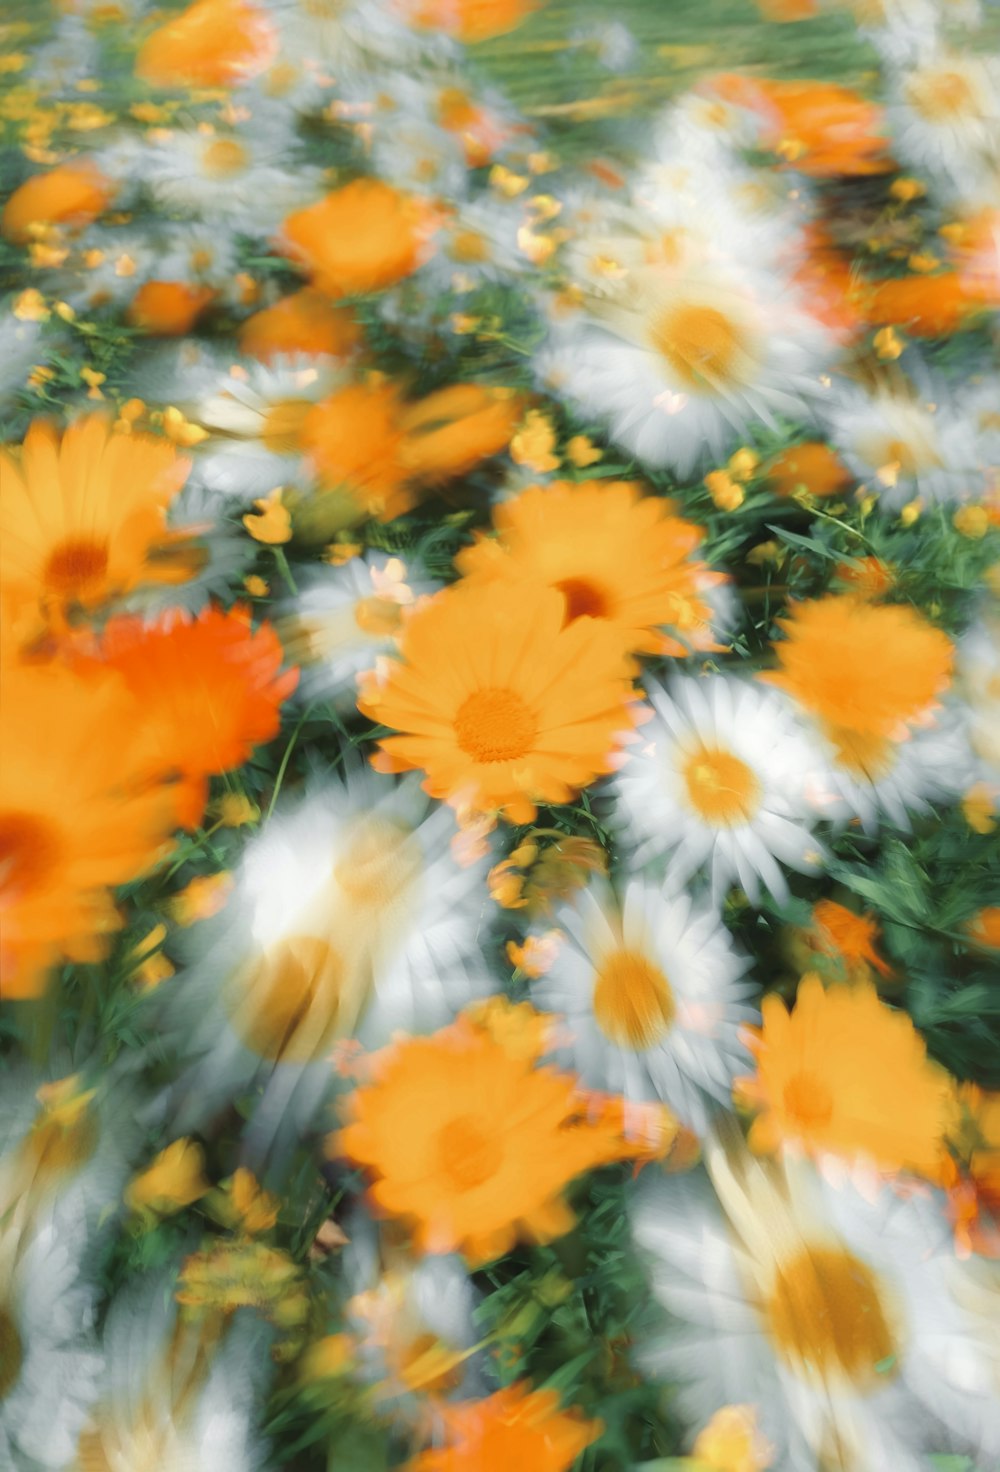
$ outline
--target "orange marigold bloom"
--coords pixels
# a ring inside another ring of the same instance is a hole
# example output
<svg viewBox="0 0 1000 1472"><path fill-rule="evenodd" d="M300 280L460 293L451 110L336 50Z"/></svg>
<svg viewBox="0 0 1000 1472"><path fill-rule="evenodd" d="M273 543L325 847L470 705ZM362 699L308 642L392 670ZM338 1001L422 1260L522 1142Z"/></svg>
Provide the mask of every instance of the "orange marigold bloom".
<svg viewBox="0 0 1000 1472"><path fill-rule="evenodd" d="M356 350L362 342L362 329L349 309L332 305L322 292L306 287L283 298L271 306L255 313L241 325L238 336L241 353L266 362L280 354L347 356Z"/></svg>
<svg viewBox="0 0 1000 1472"><path fill-rule="evenodd" d="M10 195L0 217L0 233L7 239L20 244L29 240L37 226L60 225L80 229L92 222L106 209L115 192L115 187L90 160L82 159L57 166L48 172L30 177Z"/></svg>
<svg viewBox="0 0 1000 1472"><path fill-rule="evenodd" d="M879 558L872 556L867 556L850 563L844 562L836 564L835 573L840 583L846 584L853 596L869 601L876 601L886 595L894 587L895 579L893 570Z"/></svg>
<svg viewBox="0 0 1000 1472"><path fill-rule="evenodd" d="M792 496L802 487L812 495L822 499L844 494L853 485L853 478L850 471L831 448L822 442L804 442L790 447L771 460L765 468L764 475L773 492L782 497Z"/></svg>
<svg viewBox="0 0 1000 1472"><path fill-rule="evenodd" d="M277 47L274 30L265 13L245 0L197 0L165 22L150 34L139 49L135 69L136 77L156 87L224 87L258 74L268 66Z"/></svg>
<svg viewBox="0 0 1000 1472"><path fill-rule="evenodd" d="M426 483L465 474L482 460L498 453L507 447L519 421L524 401L511 390L467 383L450 386L407 406L401 417L401 425L407 437L404 456L411 475Z"/></svg>
<svg viewBox="0 0 1000 1472"><path fill-rule="evenodd" d="M851 259L837 247L825 226L813 222L806 229L807 253L794 274L794 280L808 300L810 313L825 325L851 338L859 336L864 330L865 320L858 308L858 291Z"/></svg>
<svg viewBox="0 0 1000 1472"><path fill-rule="evenodd" d="M992 949L1000 949L1000 906L983 908L974 915L968 926L968 932L977 945Z"/></svg>
<svg viewBox="0 0 1000 1472"><path fill-rule="evenodd" d="M271 740L280 730L280 706L297 684L298 669L282 670L283 648L270 623L252 629L249 610L237 607L227 612L210 606L195 619L168 613L149 626L130 616L113 619L105 626L100 651L101 662L121 675L143 714L134 738L147 753L147 764L157 772L183 774L185 799L182 817L185 826L194 827L200 820L207 796L206 777L239 767L249 758L255 746Z"/></svg>
<svg viewBox="0 0 1000 1472"><path fill-rule="evenodd" d="M552 589L515 586L458 587L444 589L408 619L401 634L401 659L386 662L382 676L371 680L358 703L364 714L403 733L381 740L382 754L372 764L384 771L425 770L424 790L457 806L501 813L513 822L532 822L538 802L567 802L581 788L618 765L618 746L629 737L637 715L620 637L608 626L586 617L565 625L565 599Z"/></svg>
<svg viewBox="0 0 1000 1472"><path fill-rule="evenodd" d="M347 385L310 408L302 424L302 445L314 468L317 479L325 493L336 493L346 506L340 521L345 527L369 515L386 522L410 509L416 503L404 452L405 434L401 424L401 394L396 384L373 377L366 381Z"/></svg>
<svg viewBox="0 0 1000 1472"><path fill-rule="evenodd" d="M57 664L6 667L3 672L3 718L0 724L0 994L6 1000L37 996L44 990L48 969L62 959L93 962L107 953L109 937L122 923L112 901L111 888L134 879L170 852L169 835L177 824L174 791L150 784L145 758L137 744L121 738L136 729L141 713L123 682L108 670L76 672Z"/></svg>
<svg viewBox="0 0 1000 1472"><path fill-rule="evenodd" d="M129 323L151 336L183 336L189 332L198 318L215 297L215 291L208 287L191 285L183 282L153 280L145 283L137 291L126 312L126 318Z"/></svg>
<svg viewBox="0 0 1000 1472"><path fill-rule="evenodd" d="M411 274L421 264L434 224L434 213L426 202L377 179L361 177L325 196L321 201L289 214L282 227L281 246L310 276L315 287L335 297L379 291Z"/></svg>
<svg viewBox="0 0 1000 1472"><path fill-rule="evenodd" d="M959 272L950 271L931 276L916 275L897 279L890 279L871 285L859 294L860 308L868 324L897 326L913 337L934 337L950 335L964 326L981 308L982 304L969 290Z"/></svg>
<svg viewBox="0 0 1000 1472"><path fill-rule="evenodd" d="M822 948L837 955L854 971L861 969L863 975L870 965L883 979L892 976L892 969L874 949L880 934L878 923L871 916L858 914L831 900L821 900L813 908L813 920Z"/></svg>
<svg viewBox="0 0 1000 1472"><path fill-rule="evenodd" d="M883 1171L913 1170L936 1180L941 1173L945 1139L956 1118L956 1099L950 1075L927 1058L925 1044L908 1016L883 1004L870 982L825 987L817 977L805 976L799 984L795 1005L790 1014L779 997L765 996L762 1003L763 1026L751 1043L758 1067L754 1078L739 1081L740 1097L761 1109L748 1136L752 1150L768 1154L789 1143L814 1155L832 1154L851 1159L868 1157Z"/></svg>
<svg viewBox="0 0 1000 1472"><path fill-rule="evenodd" d="M814 81L779 81L729 74L713 79L712 86L729 100L757 112L764 125L764 142L797 170L814 177L857 176L885 173L896 166L887 150L883 110L843 84Z"/></svg>
<svg viewBox="0 0 1000 1472"><path fill-rule="evenodd" d="M904 738L907 726L925 716L950 681L954 650L950 639L909 606L871 604L850 595L835 595L794 605L790 618L779 621L787 636L774 646L780 670L762 677L781 688L822 721L832 739L850 748L853 737L874 742Z"/></svg>
<svg viewBox="0 0 1000 1472"><path fill-rule="evenodd" d="M651 1154L648 1140L627 1140L628 1112L619 1100L600 1100L595 1119L587 1116L587 1096L580 1094L575 1076L535 1065L533 1046L520 1046L524 1026L514 1031L515 1045L488 1019L483 1025L461 1016L456 1023L428 1037L406 1038L371 1057L372 1082L358 1086L347 1103L349 1123L329 1140L330 1155L341 1155L368 1169L374 1178L372 1196L379 1209L411 1222L419 1248L432 1252L461 1251L473 1266L488 1262L510 1250L521 1235L540 1243L552 1240L572 1228L575 1218L560 1193L573 1177L612 1160ZM669 1127L661 1130L652 1153L661 1153L670 1143L675 1124L665 1111L659 1112Z"/></svg>
<svg viewBox="0 0 1000 1472"><path fill-rule="evenodd" d="M710 630L711 610L702 595L709 586L725 580L692 557L703 539L702 530L674 515L672 505L661 498L644 496L635 482L590 481L577 484L562 482L530 487L494 508L495 539L480 535L473 546L458 553L455 564L471 586L505 583L552 587L564 597L566 624L585 616L608 623L621 636L627 651L685 656L689 648L677 638L664 632L665 625L699 648L716 648Z"/></svg>
<svg viewBox="0 0 1000 1472"><path fill-rule="evenodd" d="M519 26L536 7L538 0L415 0L408 14L409 23L419 28L444 32L468 45L508 33Z"/></svg>
<svg viewBox="0 0 1000 1472"><path fill-rule="evenodd" d="M73 608L93 609L146 583L184 581L192 576L197 566L190 540L167 529L166 511L186 479L190 462L180 457L172 443L148 435L114 433L105 417L97 413L75 421L62 434L48 421L34 421L27 431L19 460L0 452L0 595L7 616L16 621L26 618L25 636L38 632L31 621L60 620Z"/></svg>
<svg viewBox="0 0 1000 1472"><path fill-rule="evenodd" d="M567 1472L582 1451L603 1433L601 1422L585 1420L578 1411L562 1412L556 1391L531 1391L526 1381L499 1391L486 1400L441 1406L440 1413L447 1445L426 1451L409 1463L403 1472L515 1472Z"/></svg>

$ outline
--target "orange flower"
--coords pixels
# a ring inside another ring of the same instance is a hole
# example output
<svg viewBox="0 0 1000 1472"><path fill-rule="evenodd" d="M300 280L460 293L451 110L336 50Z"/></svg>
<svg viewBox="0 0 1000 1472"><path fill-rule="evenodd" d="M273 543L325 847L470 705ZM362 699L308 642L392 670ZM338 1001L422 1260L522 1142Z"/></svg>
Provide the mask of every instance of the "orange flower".
<svg viewBox="0 0 1000 1472"><path fill-rule="evenodd" d="M226 86L259 74L272 60L276 45L273 28L263 11L243 0L196 0L188 8L174 16L150 34L139 49L135 69L138 78L156 87L210 87Z"/></svg>
<svg viewBox="0 0 1000 1472"><path fill-rule="evenodd" d="M851 338L859 336L864 330L865 320L857 307L858 291L852 262L835 244L827 229L819 224L811 223L806 230L807 253L794 274L794 280L808 300L810 313L828 327Z"/></svg>
<svg viewBox="0 0 1000 1472"><path fill-rule="evenodd" d="M358 703L364 714L403 733L381 740L382 754L373 763L381 771L425 770L424 790L457 806L499 812L514 822L531 822L538 802L568 802L580 788L617 766L617 746L629 736L636 717L621 640L611 628L586 617L565 626L565 599L551 589L514 586L459 587L444 590L412 614L402 630L401 660L387 661L383 678L372 680Z"/></svg>
<svg viewBox="0 0 1000 1472"><path fill-rule="evenodd" d="M361 327L347 308L333 306L321 292L307 287L291 294L248 318L239 329L239 343L242 354L267 362L279 354L349 356L362 342Z"/></svg>
<svg viewBox="0 0 1000 1472"><path fill-rule="evenodd" d="M197 319L217 294L213 289L201 286L193 286L183 282L154 280L145 283L139 288L126 312L126 318L129 323L151 336L183 336L189 332Z"/></svg>
<svg viewBox="0 0 1000 1472"><path fill-rule="evenodd" d="M443 32L467 44L479 42L511 31L519 26L536 7L538 0L416 0L408 14L409 22L417 28Z"/></svg>
<svg viewBox="0 0 1000 1472"><path fill-rule="evenodd" d="M381 1210L411 1222L419 1248L432 1252L461 1251L473 1266L488 1262L510 1250L520 1235L541 1243L552 1240L572 1228L575 1219L561 1195L564 1186L578 1174L613 1160L649 1154L649 1144L625 1139L626 1112L619 1101L604 1101L594 1121L587 1118L575 1076L536 1066L532 1047L522 1047L523 1025L514 1030L515 1047L489 1018L483 1026L462 1016L457 1022L431 1036L403 1039L371 1057L372 1082L360 1085L348 1099L349 1123L328 1142L331 1156L343 1155L373 1174L372 1198ZM670 1144L673 1121L661 1111L670 1128L662 1130L654 1148L661 1151Z"/></svg>
<svg viewBox="0 0 1000 1472"><path fill-rule="evenodd" d="M821 442L806 442L792 446L769 462L763 474L774 493L783 497L791 497L802 487L810 494L819 498L833 497L845 493L854 482L849 470L830 447Z"/></svg>
<svg viewBox="0 0 1000 1472"><path fill-rule="evenodd" d="M971 939L980 947L1000 950L1000 906L982 908L973 916L967 927Z"/></svg>
<svg viewBox="0 0 1000 1472"><path fill-rule="evenodd" d="M467 165L471 168L484 167L492 160L499 147L510 136L511 130L500 123L466 93L458 88L449 87L442 90L437 99L437 116L441 126L460 137L464 146Z"/></svg>
<svg viewBox="0 0 1000 1472"><path fill-rule="evenodd" d="M139 744L122 738L137 728L141 713L123 682L108 670L74 672L59 665L6 667L3 672L3 719L0 725L0 994L6 1000L38 996L45 988L47 970L62 958L93 962L107 953L109 937L122 923L112 901L111 888L134 879L169 853L168 836L176 825L176 794L164 787L153 787Z"/></svg>
<svg viewBox="0 0 1000 1472"><path fill-rule="evenodd" d="M869 604L851 595L836 595L794 605L790 618L779 621L787 636L774 646L780 669L761 678L783 689L821 721L846 762L862 757L861 747L901 739L907 735L907 726L925 717L950 681L954 651L951 641L910 606Z"/></svg>
<svg viewBox="0 0 1000 1472"><path fill-rule="evenodd" d="M46 173L30 177L9 196L0 219L0 234L19 245L27 242L40 226L61 225L80 230L98 217L107 208L116 188L89 160L84 159L60 165Z"/></svg>
<svg viewBox="0 0 1000 1472"><path fill-rule="evenodd" d="M466 382L439 390L407 407L400 418L407 439L403 454L410 474L421 481L430 482L465 474L482 460L500 452L508 445L520 418L523 402L513 391Z"/></svg>
<svg viewBox="0 0 1000 1472"><path fill-rule="evenodd" d="M895 581L893 570L878 557L867 556L850 563L844 562L836 564L835 574L839 582L846 585L854 596L867 601L876 601L886 595L893 588Z"/></svg>
<svg viewBox="0 0 1000 1472"><path fill-rule="evenodd" d="M585 1421L578 1411L562 1412L555 1391L531 1391L526 1381L497 1392L486 1400L445 1405L439 1409L448 1446L426 1451L408 1464L403 1472L567 1472L582 1451L602 1434L603 1426L599 1421Z"/></svg>
<svg viewBox="0 0 1000 1472"><path fill-rule="evenodd" d="M814 177L859 176L884 173L896 166L887 150L882 110L848 87L834 83L814 81L778 81L728 74L713 79L712 85L723 97L758 113L764 126L764 142L797 170Z"/></svg>
<svg viewBox="0 0 1000 1472"><path fill-rule="evenodd" d="M303 422L302 444L311 461L323 492L320 502L337 496L337 523L316 528L321 540L328 540L333 532L372 515L385 522L409 510L416 500L405 458L400 392L397 385L374 376L367 381L348 385L312 407ZM300 516L296 513L295 524L299 531Z"/></svg>
<svg viewBox="0 0 1000 1472"><path fill-rule="evenodd" d="M933 276L919 275L887 280L870 286L860 294L861 310L868 324L897 326L913 337L929 337L948 336L965 326L983 305L968 289L961 275L953 271L945 271Z"/></svg>
<svg viewBox="0 0 1000 1472"><path fill-rule="evenodd" d="M908 1016L883 1004L870 982L824 988L818 977L802 977L794 1008L790 1014L779 997L766 995L762 1003L763 1027L751 1044L758 1065L755 1078L738 1082L741 1097L761 1110L750 1129L750 1148L768 1154L789 1143L814 1155L832 1154L849 1158L868 1157L884 1171L912 1170L937 1180L941 1172L945 1137L953 1126L956 1110L954 1088L947 1073L927 1058L925 1044Z"/></svg>
<svg viewBox="0 0 1000 1472"><path fill-rule="evenodd" d="M7 618L24 622L24 637L31 638L47 618L58 622L73 608L93 609L146 583L184 581L192 576L197 566L190 541L167 530L166 511L185 480L190 465L168 441L143 435L114 433L103 416L96 414L75 421L61 436L51 422L33 421L26 434L19 461L0 452L0 593Z"/></svg>
<svg viewBox="0 0 1000 1472"><path fill-rule="evenodd" d="M878 923L871 916L857 914L834 901L822 900L813 907L813 920L822 949L841 958L852 972L866 976L868 966L872 967L882 978L892 977L892 968L876 953L875 944L880 934Z"/></svg>
<svg viewBox="0 0 1000 1472"><path fill-rule="evenodd" d="M657 497L644 497L637 483L596 481L577 484L559 482L529 488L494 509L495 540L483 537L455 557L456 566L472 587L501 583L552 587L563 596L567 625L583 615L608 623L621 637L627 651L685 656L687 645L662 630L668 625L699 648L715 648L710 629L711 609L700 594L710 585L724 580L691 557L704 537L700 529L674 515L671 503Z"/></svg>
<svg viewBox="0 0 1000 1472"><path fill-rule="evenodd" d="M271 625L263 623L254 631L248 610L237 607L227 612L211 606L194 619L165 614L151 626L128 616L109 620L99 648L102 664L120 674L143 713L134 737L153 771L183 774L185 802L182 817L185 826L196 827L206 804L206 777L243 765L257 745L271 740L280 730L280 706L297 684L298 670L281 671L283 648Z"/></svg>
<svg viewBox="0 0 1000 1472"><path fill-rule="evenodd" d="M378 291L412 274L422 260L434 224L433 213L425 201L402 192L378 179L360 178L331 193L318 202L293 213L284 220L281 244L286 253L309 273L315 287L336 297Z"/></svg>

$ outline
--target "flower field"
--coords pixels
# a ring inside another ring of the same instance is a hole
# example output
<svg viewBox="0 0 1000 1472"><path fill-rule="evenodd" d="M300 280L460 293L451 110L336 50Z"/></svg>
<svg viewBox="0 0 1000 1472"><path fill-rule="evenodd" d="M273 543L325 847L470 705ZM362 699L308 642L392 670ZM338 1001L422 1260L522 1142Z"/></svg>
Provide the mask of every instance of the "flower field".
<svg viewBox="0 0 1000 1472"><path fill-rule="evenodd" d="M979 0L632 0L611 12L572 0L10 0L0 28L0 1472L998 1472L1000 1434L1000 23Z"/></svg>

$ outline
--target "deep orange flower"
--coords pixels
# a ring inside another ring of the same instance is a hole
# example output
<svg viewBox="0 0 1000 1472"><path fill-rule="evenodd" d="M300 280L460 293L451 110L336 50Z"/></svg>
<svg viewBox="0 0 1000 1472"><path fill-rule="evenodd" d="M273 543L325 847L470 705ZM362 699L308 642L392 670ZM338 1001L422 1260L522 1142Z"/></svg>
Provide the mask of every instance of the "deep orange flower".
<svg viewBox="0 0 1000 1472"><path fill-rule="evenodd" d="M945 1140L956 1119L955 1091L948 1073L927 1058L925 1044L908 1016L883 1004L870 982L825 987L816 976L802 977L791 1014L778 996L765 996L762 1003L763 1026L751 1045L758 1068L754 1079L738 1081L737 1091L742 1100L761 1109L748 1136L752 1150L768 1154L789 1143L816 1155L831 1154L851 1159L867 1157L885 1171L911 1170L937 1180L941 1174Z"/></svg>
<svg viewBox="0 0 1000 1472"><path fill-rule="evenodd" d="M532 1391L526 1381L497 1392L486 1400L441 1406L440 1412L447 1446L424 1452L408 1464L404 1472L567 1472L582 1451L602 1434L602 1423L585 1420L578 1411L563 1412L555 1391Z"/></svg>
<svg viewBox="0 0 1000 1472"><path fill-rule="evenodd" d="M887 280L871 285L859 295L860 308L867 322L874 326L890 325L899 327L911 336L922 337L949 336L964 326L982 309L982 302L969 290L963 277L956 271L947 271L934 275L916 275Z"/></svg>
<svg viewBox="0 0 1000 1472"><path fill-rule="evenodd" d="M420 264L434 226L434 214L427 202L402 192L376 178L359 178L325 196L321 201L290 214L283 223L280 245L310 276L315 287L333 296L345 296L381 290L413 273Z"/></svg>
<svg viewBox="0 0 1000 1472"><path fill-rule="evenodd" d="M0 218L0 234L16 243L26 243L38 226L61 225L80 230L95 219L108 207L116 188L90 160L83 159L55 167L46 173L30 177L10 195Z"/></svg>
<svg viewBox="0 0 1000 1472"><path fill-rule="evenodd" d="M811 494L819 498L833 497L842 494L852 486L853 478L849 470L830 447L821 442L806 442L792 446L772 459L765 468L764 477L776 495L785 497L793 495L802 486Z"/></svg>
<svg viewBox="0 0 1000 1472"><path fill-rule="evenodd" d="M539 0L415 0L407 15L410 23L418 28L444 32L468 45L507 33L519 26L536 7Z"/></svg>
<svg viewBox="0 0 1000 1472"><path fill-rule="evenodd" d="M375 376L368 380L348 385L311 407L302 424L302 446L311 461L322 490L344 501L343 524L347 525L372 515L385 522L409 510L416 500L404 454L405 434L401 424L402 404L399 386Z"/></svg>
<svg viewBox="0 0 1000 1472"><path fill-rule="evenodd" d="M248 318L239 328L239 346L244 354L266 362L281 354L348 356L362 343L361 327L348 309L332 305L323 293L307 287L291 294Z"/></svg>
<svg viewBox="0 0 1000 1472"><path fill-rule="evenodd" d="M358 706L366 715L403 733L381 740L382 753L372 763L383 771L425 770L424 790L459 807L501 813L515 823L533 820L537 802L568 802L575 792L618 764L620 743L629 739L636 717L621 639L611 627L585 616L566 626L564 596L548 588L497 584L478 588L457 586L444 590L411 615L401 633L401 659L387 661L383 676L370 681Z"/></svg>
<svg viewBox="0 0 1000 1472"><path fill-rule="evenodd" d="M831 900L821 900L813 906L813 921L822 949L841 958L852 973L865 975L867 967L871 967L883 978L892 977L892 969L876 951L875 946L880 934L878 923L871 916L858 914Z"/></svg>
<svg viewBox="0 0 1000 1472"><path fill-rule="evenodd" d="M439 390L407 406L401 416L401 425L406 435L404 456L411 475L424 482L433 482L465 474L482 460L498 453L507 447L523 412L523 399L510 390L466 382Z"/></svg>
<svg viewBox="0 0 1000 1472"><path fill-rule="evenodd" d="M968 926L968 933L977 945L989 949L1000 949L1000 905L982 908L972 918Z"/></svg>
<svg viewBox="0 0 1000 1472"><path fill-rule="evenodd" d="M835 573L839 582L846 585L853 595L868 601L876 601L886 595L894 586L895 578L892 568L875 556L867 556L852 562L844 562L836 564Z"/></svg>
<svg viewBox="0 0 1000 1472"><path fill-rule="evenodd" d="M153 280L140 286L126 312L126 318L129 323L151 336L183 336L189 332L198 318L216 296L215 291L208 287L191 285L184 282Z"/></svg>
<svg viewBox="0 0 1000 1472"><path fill-rule="evenodd" d="M781 81L726 74L713 78L710 85L724 97L757 113L764 124L764 142L797 170L815 177L862 176L887 172L896 166L889 153L882 110L843 84L815 81Z"/></svg>
<svg viewBox="0 0 1000 1472"><path fill-rule="evenodd" d="M599 1165L638 1154L649 1158L648 1143L624 1137L629 1115L619 1101L601 1101L593 1119L572 1075L536 1066L533 1037L518 1025L510 1035L489 1016L481 1023L466 1017L429 1037L409 1037L382 1050L369 1059L373 1080L356 1088L347 1102L349 1123L328 1142L331 1155L345 1157L369 1170L373 1178L372 1197L378 1208L411 1223L419 1248L432 1252L461 1251L472 1265L485 1263L510 1250L520 1235L544 1243L569 1231L575 1220L561 1193L572 1178ZM676 1125L662 1110L657 1152L669 1147Z"/></svg>
<svg viewBox="0 0 1000 1472"><path fill-rule="evenodd" d="M142 745L127 738L137 729L142 713L121 678L101 668L76 671L54 665L7 666L3 671L3 718L0 724L0 994L6 1000L37 996L45 989L48 970L60 960L95 961L107 953L109 937L121 924L110 890L144 873L170 851L169 836L176 825L176 793L170 788L153 784Z"/></svg>
<svg viewBox="0 0 1000 1472"><path fill-rule="evenodd" d="M139 49L135 69L137 78L158 87L210 87L227 86L257 74L266 68L273 56L276 45L273 27L264 12L245 0L197 0L183 11L173 16L149 35Z"/></svg>
<svg viewBox="0 0 1000 1472"><path fill-rule="evenodd" d="M828 230L821 224L811 223L805 232L807 247L805 257L794 272L794 279L807 301L810 313L823 324L852 339L860 335L865 328L865 319L858 308L858 290L851 259L836 246Z"/></svg>
<svg viewBox="0 0 1000 1472"><path fill-rule="evenodd" d="M253 630L248 610L237 607L227 612L211 606L194 619L169 613L150 626L130 617L114 618L106 624L100 646L100 662L120 675L137 702L142 717L133 734L137 747L146 752L147 766L165 775L180 773L184 779L183 825L193 827L200 821L206 798L206 777L242 766L257 745L271 740L280 730L280 706L297 684L298 670L282 670L283 648L271 625L265 623Z"/></svg>

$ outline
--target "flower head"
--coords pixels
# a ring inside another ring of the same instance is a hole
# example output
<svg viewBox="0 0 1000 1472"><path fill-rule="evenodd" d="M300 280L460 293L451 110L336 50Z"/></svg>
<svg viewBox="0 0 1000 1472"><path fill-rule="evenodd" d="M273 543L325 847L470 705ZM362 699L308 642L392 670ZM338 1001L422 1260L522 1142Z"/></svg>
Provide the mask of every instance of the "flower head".
<svg viewBox="0 0 1000 1472"><path fill-rule="evenodd" d="M422 1453L406 1467L405 1472L509 1472L517 1467L529 1472L567 1472L583 1450L602 1434L601 1422L587 1421L577 1411L562 1412L555 1391L532 1391L526 1381L497 1392L486 1400L460 1403L442 1409L447 1446Z"/></svg>
<svg viewBox="0 0 1000 1472"><path fill-rule="evenodd" d="M146 38L139 50L135 70L138 78L157 87L212 87L227 86L257 74L269 64L275 48L274 32L265 12L244 0L195 0L187 8L169 18Z"/></svg>
<svg viewBox="0 0 1000 1472"><path fill-rule="evenodd" d="M427 203L377 179L359 178L285 218L282 230L282 245L287 254L307 271L315 288L337 297L381 290L413 273L421 263L433 225L433 217Z"/></svg>

